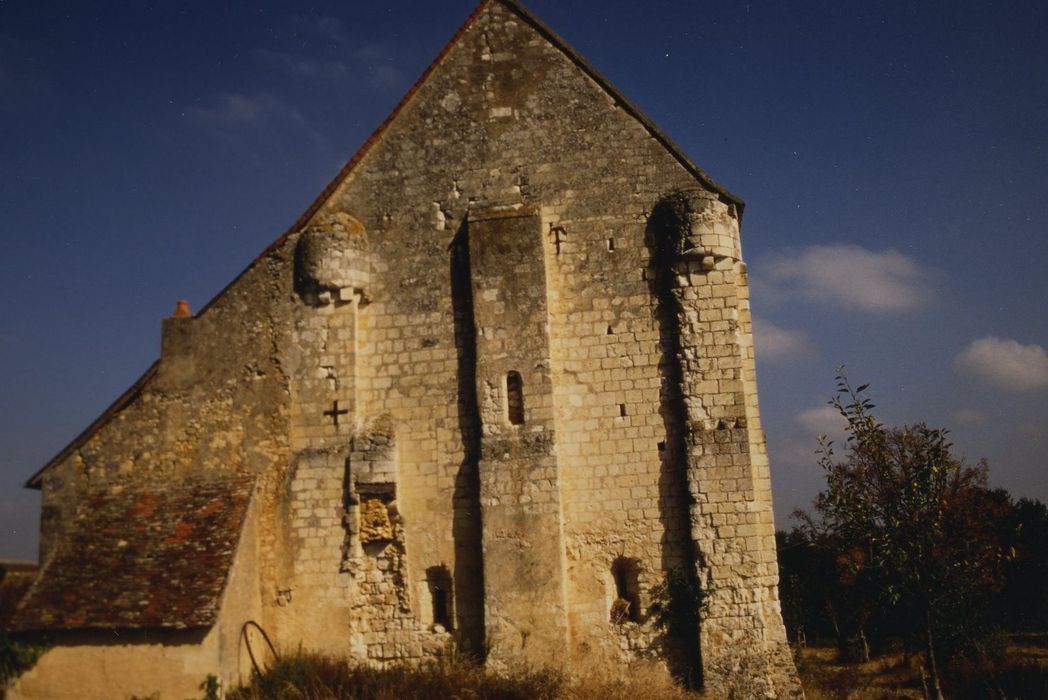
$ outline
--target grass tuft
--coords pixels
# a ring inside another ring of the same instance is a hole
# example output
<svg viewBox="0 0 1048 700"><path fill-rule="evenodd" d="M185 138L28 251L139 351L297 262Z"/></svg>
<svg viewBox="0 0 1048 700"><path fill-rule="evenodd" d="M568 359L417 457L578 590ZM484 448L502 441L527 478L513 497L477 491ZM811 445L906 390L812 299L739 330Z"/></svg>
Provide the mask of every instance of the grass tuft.
<svg viewBox="0 0 1048 700"><path fill-rule="evenodd" d="M694 700L701 697L673 685L665 671L653 664L640 663L615 669L594 666L573 679L551 670L519 670L497 673L489 671L469 661L455 658L434 660L417 665L399 664L381 670L341 659L305 653L282 658L263 674L255 676L249 685L232 690L227 697L231 700L600 700Z"/></svg>

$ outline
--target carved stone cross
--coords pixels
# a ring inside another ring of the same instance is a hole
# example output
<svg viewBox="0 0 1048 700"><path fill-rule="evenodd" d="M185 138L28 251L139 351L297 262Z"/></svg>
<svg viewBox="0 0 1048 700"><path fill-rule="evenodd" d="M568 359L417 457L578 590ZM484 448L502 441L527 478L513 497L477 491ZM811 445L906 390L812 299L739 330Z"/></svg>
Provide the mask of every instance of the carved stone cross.
<svg viewBox="0 0 1048 700"><path fill-rule="evenodd" d="M348 414L349 413L348 409L339 409L338 400L334 400L332 409L323 412L323 416L328 416L332 418L334 427L339 425L339 416Z"/></svg>
<svg viewBox="0 0 1048 700"><path fill-rule="evenodd" d="M560 255L561 251L561 247L567 236L567 232L563 227L557 226L551 226L550 235L553 237L553 241L555 246L556 254Z"/></svg>

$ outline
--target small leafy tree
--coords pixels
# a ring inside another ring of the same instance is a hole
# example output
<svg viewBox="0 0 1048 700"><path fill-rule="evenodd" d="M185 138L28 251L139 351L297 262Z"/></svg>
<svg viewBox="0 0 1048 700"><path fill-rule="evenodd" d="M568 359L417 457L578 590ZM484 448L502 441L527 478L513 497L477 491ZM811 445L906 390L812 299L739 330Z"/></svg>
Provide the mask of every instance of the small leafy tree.
<svg viewBox="0 0 1048 700"><path fill-rule="evenodd" d="M813 513L795 513L810 540L834 553L839 583L853 596L860 635L869 623L896 632L913 650L922 652L929 696L942 699L939 664L979 636L978 619L986 598L999 584L1001 555L993 518L985 511L994 504L986 488L987 468L985 462L970 468L951 454L947 431L920 423L899 428L884 427L873 415L874 404L864 395L868 384L854 388L840 369L833 405L847 421L847 443L840 459L835 452L833 443L820 437L819 462L826 475L827 487L815 499Z"/></svg>

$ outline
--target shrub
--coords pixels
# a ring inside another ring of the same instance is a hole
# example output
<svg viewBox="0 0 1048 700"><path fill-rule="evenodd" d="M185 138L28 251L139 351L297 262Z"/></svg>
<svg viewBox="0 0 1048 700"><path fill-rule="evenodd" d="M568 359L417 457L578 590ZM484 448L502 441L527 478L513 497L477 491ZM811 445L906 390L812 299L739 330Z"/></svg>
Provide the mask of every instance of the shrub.
<svg viewBox="0 0 1048 700"><path fill-rule="evenodd" d="M6 685L6 683L32 667L51 645L46 639L15 639L0 629L0 688Z"/></svg>

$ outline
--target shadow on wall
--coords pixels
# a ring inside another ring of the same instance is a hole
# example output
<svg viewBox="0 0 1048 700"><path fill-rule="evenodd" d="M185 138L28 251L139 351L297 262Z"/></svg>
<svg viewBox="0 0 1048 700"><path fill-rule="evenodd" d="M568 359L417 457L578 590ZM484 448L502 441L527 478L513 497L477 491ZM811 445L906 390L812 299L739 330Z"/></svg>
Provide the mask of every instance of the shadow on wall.
<svg viewBox="0 0 1048 700"><path fill-rule="evenodd" d="M480 418L476 392L476 346L468 239L468 224L464 220L450 247L450 277L458 376L457 399L458 422L463 458L456 475L453 496L453 535L455 547L455 561L452 583L456 599L448 605L453 606L455 617L454 634L460 648L482 660L485 634L481 524L479 496Z"/></svg>
<svg viewBox="0 0 1048 700"><path fill-rule="evenodd" d="M688 205L685 196L675 193L657 202L647 223L644 242L649 252L648 286L653 299L660 340L660 410L666 438L660 443L659 512L663 528L661 569L666 572L675 572L695 589L699 591L698 566L700 555L691 538L691 498L687 477L687 409L684 396L683 357L681 343L683 307L677 292L675 267L682 252L688 224ZM699 626L682 630L670 625L663 632L671 672L689 687L697 688L702 686L702 658Z"/></svg>

